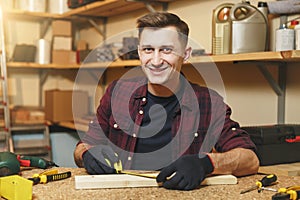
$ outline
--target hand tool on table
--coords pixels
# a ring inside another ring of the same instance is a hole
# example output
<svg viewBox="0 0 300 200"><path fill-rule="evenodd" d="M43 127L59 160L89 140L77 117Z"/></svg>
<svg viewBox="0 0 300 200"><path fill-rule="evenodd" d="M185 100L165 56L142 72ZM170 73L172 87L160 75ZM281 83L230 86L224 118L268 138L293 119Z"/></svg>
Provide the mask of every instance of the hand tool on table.
<svg viewBox="0 0 300 200"><path fill-rule="evenodd" d="M32 167L44 169L55 166L57 166L54 162L43 159L43 158L31 156L25 156L17 155L11 152L0 152L0 177L5 176L11 175L15 175L19 174L21 166L26 167Z"/></svg>
<svg viewBox="0 0 300 200"><path fill-rule="evenodd" d="M276 194L272 196L272 200L296 200L300 199L300 186L290 186L292 187L282 188L278 189L277 193Z"/></svg>
<svg viewBox="0 0 300 200"><path fill-rule="evenodd" d="M148 178L152 178L155 179L157 177L158 173L159 172L140 172L132 170L123 170L122 163L120 159L118 162L114 163L112 167L116 170L116 173L121 174L126 174L131 175L144 177ZM111 164L109 160L107 159L105 159L108 165L111 166Z"/></svg>
<svg viewBox="0 0 300 200"><path fill-rule="evenodd" d="M44 183L44 184L49 182L52 181L62 180L67 178L71 177L71 172L69 171L61 173L60 172L59 174L57 169L52 169L54 170L48 170L43 172L39 174L34 174L32 178L28 178L28 180L34 181L33 182L34 185L40 183Z"/></svg>
<svg viewBox="0 0 300 200"><path fill-rule="evenodd" d="M277 180L277 176L275 174L272 174L264 176L261 180L256 182L255 185L256 186L253 186L247 189L240 192L240 194L245 194L243 193L249 192L253 190L259 189L263 187L269 186L275 184Z"/></svg>

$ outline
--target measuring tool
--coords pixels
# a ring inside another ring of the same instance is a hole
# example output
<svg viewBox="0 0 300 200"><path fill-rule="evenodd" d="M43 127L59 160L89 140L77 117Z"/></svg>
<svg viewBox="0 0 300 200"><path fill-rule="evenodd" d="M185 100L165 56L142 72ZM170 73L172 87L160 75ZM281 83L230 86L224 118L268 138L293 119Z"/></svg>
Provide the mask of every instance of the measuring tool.
<svg viewBox="0 0 300 200"><path fill-rule="evenodd" d="M291 186L293 187L284 188L280 188L276 194L272 196L272 200L295 200L300 199L300 186Z"/></svg>
<svg viewBox="0 0 300 200"><path fill-rule="evenodd" d="M58 173L58 170L56 169L52 170L49 170L39 174L34 174L32 178L28 178L28 180L34 181L33 182L34 185L40 183L44 183L44 184L51 181L55 181L65 179L71 177L71 172L69 171L62 173Z"/></svg>
<svg viewBox="0 0 300 200"><path fill-rule="evenodd" d="M249 192L253 190L259 189L263 187L269 186L275 184L277 180L277 176L275 174L272 174L264 176L261 180L256 182L254 186L245 190L241 191L240 194L245 194L243 193Z"/></svg>

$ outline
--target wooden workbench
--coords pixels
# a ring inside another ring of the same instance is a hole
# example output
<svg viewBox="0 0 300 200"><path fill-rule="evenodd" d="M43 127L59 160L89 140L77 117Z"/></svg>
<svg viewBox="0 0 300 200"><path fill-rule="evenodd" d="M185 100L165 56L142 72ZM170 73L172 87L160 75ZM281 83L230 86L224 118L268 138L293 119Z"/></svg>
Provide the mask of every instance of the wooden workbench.
<svg viewBox="0 0 300 200"><path fill-rule="evenodd" d="M177 199L185 200L194 199L212 199L216 200L221 199L225 200L230 199L241 199L246 200L253 199L260 200L265 199L270 200L275 193L270 191L264 191L260 193L256 191L249 192L244 194L240 194L240 191L247 188L263 177L263 175L255 175L239 178L238 179L238 184L234 185L203 186L199 189L188 191L166 190L168 189L151 187L152 188L133 188L111 189L80 190L75 190L75 175L85 175L86 173L84 169L80 168L59 168L59 173L71 170L72 174L72 177L67 179L54 182L50 182L46 184L33 185L33 200L56 200L60 199L67 200L75 200L82 199L86 200L103 199L133 199L131 200L138 199L166 199L170 200ZM281 187L286 187L294 185L300 185L300 176L278 176L278 184L271 187L277 189ZM22 172L22 176L26 178L30 177L35 173L39 173L44 170L34 169L32 170L27 170Z"/></svg>

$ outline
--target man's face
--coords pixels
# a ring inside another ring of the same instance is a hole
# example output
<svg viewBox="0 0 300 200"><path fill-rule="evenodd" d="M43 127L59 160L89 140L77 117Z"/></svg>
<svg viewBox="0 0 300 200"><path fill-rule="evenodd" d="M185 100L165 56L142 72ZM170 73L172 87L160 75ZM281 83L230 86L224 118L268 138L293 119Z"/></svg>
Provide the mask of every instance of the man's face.
<svg viewBox="0 0 300 200"><path fill-rule="evenodd" d="M148 79L151 84L159 84L161 85L175 82L179 80L180 71L184 60L189 56L187 50L181 44L179 38L179 33L177 32L175 27L166 27L157 29L149 28L145 28L141 34L140 37L139 47L138 50L142 68Z"/></svg>

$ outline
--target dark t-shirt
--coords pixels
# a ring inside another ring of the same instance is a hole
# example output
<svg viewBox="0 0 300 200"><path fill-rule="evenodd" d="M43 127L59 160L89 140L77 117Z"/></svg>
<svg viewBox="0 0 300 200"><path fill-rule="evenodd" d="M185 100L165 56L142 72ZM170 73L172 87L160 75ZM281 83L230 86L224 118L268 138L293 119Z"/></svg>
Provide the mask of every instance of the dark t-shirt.
<svg viewBox="0 0 300 200"><path fill-rule="evenodd" d="M172 139L172 122L174 118L175 114L175 108L179 106L179 102L182 96L182 91L180 91L175 94L169 97L161 97L155 96L148 92L146 97L148 101L144 107L144 116L138 137L135 152L138 153L147 153L164 148L163 154L155 159L163 159L165 163L171 163L171 152L170 145L166 146ZM147 170L147 165L144 159L148 159L147 156L139 156L137 160L135 156L133 159L133 169L142 169ZM155 161L158 162L158 160Z"/></svg>

